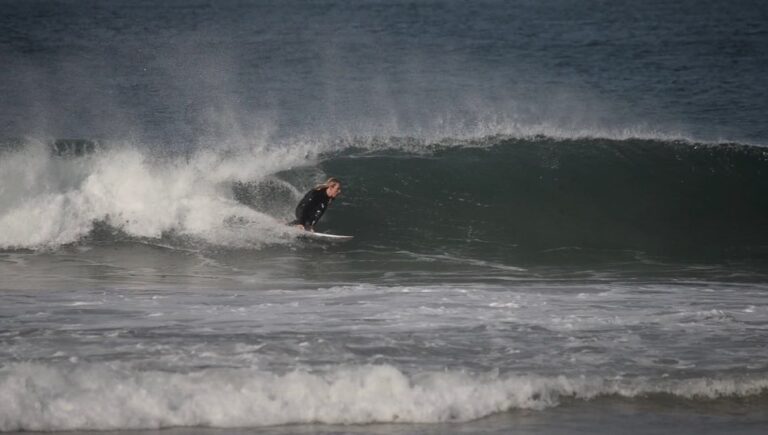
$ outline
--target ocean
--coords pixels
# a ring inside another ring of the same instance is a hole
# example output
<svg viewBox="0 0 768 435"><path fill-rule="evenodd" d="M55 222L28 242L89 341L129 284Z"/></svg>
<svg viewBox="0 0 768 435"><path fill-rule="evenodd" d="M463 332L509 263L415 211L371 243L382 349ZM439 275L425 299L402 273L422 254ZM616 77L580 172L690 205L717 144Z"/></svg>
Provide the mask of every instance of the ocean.
<svg viewBox="0 0 768 435"><path fill-rule="evenodd" d="M760 1L393 0L0 0L0 431L135 434L528 434L765 433L768 425L768 3ZM342 191L317 226L318 231L355 236L345 243L315 240L286 225L303 193L332 176L342 179Z"/></svg>

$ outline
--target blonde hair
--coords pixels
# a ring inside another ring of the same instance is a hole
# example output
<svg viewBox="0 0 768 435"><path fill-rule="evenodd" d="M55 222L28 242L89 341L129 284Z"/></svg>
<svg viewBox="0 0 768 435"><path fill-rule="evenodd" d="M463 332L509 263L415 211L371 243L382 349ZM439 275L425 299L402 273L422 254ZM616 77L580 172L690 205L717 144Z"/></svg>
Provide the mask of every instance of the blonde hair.
<svg viewBox="0 0 768 435"><path fill-rule="evenodd" d="M341 185L342 184L340 180L339 179L334 177L330 177L323 183L316 186L315 189L316 190L326 189L335 184Z"/></svg>

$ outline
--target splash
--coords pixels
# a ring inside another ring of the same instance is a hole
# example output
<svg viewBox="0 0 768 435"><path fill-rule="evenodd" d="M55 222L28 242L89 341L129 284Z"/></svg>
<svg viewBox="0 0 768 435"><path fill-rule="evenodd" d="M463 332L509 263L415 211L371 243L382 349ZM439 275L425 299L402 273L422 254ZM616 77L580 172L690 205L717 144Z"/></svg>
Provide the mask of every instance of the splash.
<svg viewBox="0 0 768 435"><path fill-rule="evenodd" d="M282 237L281 226L273 217L236 201L232 194L231 182L238 180L265 180L278 171L310 163L313 157L306 147L282 148L255 147L229 151L201 150L190 156L158 157L134 147L122 146L102 150L77 158L56 156L38 141L17 152L6 153L0 164L0 179L6 180L0 193L0 248L45 248L75 242L86 236L93 228L95 222L102 222L133 237L158 238L170 232L199 239L214 244L249 246L278 241Z"/></svg>

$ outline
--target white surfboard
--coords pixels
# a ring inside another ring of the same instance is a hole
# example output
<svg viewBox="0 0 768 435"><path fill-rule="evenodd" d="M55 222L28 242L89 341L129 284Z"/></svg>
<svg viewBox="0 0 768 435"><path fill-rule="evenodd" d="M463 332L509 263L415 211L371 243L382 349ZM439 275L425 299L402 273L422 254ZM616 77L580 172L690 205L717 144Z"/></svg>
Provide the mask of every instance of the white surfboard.
<svg viewBox="0 0 768 435"><path fill-rule="evenodd" d="M351 240L354 236L340 235L316 232L306 231L302 232L301 236L304 237L322 240L333 241L346 241Z"/></svg>

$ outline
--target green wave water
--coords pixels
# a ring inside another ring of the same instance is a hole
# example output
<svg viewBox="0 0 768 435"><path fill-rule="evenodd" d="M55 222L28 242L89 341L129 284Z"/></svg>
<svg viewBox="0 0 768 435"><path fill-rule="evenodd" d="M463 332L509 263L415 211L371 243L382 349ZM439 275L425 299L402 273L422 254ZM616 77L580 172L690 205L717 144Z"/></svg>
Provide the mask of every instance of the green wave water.
<svg viewBox="0 0 768 435"><path fill-rule="evenodd" d="M320 165L324 171L348 181L340 207L330 213L328 225L335 230L355 234L360 239L391 246L416 245L435 248L458 248L502 256L518 253L565 248L609 250L634 250L663 255L706 255L718 257L753 255L768 246L768 149L735 144L710 145L648 140L573 139L569 140L539 139L502 139L485 148L462 147L443 149L424 156L392 151L363 155L331 156Z"/></svg>

